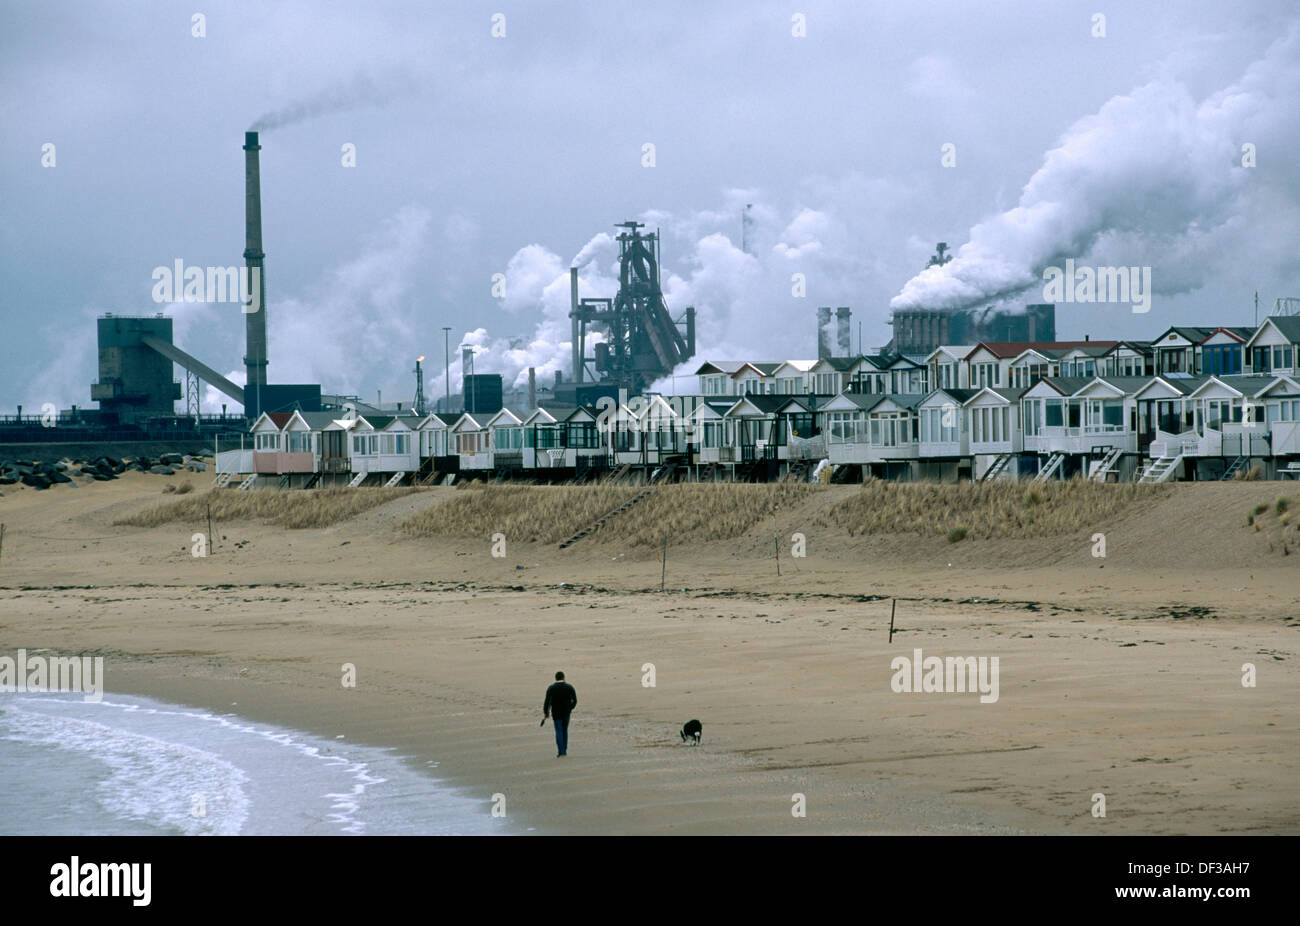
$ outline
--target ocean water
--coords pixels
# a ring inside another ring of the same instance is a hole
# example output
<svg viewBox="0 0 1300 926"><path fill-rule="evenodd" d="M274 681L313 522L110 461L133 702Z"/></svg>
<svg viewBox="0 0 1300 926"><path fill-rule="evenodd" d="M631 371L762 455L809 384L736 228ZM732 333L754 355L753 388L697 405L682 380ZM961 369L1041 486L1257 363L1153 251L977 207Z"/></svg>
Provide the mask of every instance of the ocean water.
<svg viewBox="0 0 1300 926"><path fill-rule="evenodd" d="M81 694L5 694L0 694L0 830L0 835L445 835L510 834L517 831L503 818L492 818L490 797L474 797L452 788L390 750L353 744L218 713L131 696L106 694L100 703L85 702Z"/></svg>

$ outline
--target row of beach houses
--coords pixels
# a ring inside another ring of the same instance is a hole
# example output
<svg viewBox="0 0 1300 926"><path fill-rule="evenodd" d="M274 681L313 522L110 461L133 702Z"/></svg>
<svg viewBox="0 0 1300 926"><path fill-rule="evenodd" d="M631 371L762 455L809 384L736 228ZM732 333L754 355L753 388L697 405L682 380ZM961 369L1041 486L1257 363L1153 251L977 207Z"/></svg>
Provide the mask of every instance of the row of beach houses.
<svg viewBox="0 0 1300 926"><path fill-rule="evenodd" d="M218 482L246 487L387 484L522 475L557 480L639 471L647 478L722 480L823 479L855 482L867 476L904 480L1058 479L1080 476L1101 481L1217 480L1255 469L1264 479L1300 476L1300 317L1275 316L1255 328L1171 328L1154 341L1004 342L941 346L924 358L885 354L806 361L705 362L698 370L695 396L621 396L578 408L502 409L492 414L364 415L293 411L265 413L252 424L250 446L218 454Z"/></svg>

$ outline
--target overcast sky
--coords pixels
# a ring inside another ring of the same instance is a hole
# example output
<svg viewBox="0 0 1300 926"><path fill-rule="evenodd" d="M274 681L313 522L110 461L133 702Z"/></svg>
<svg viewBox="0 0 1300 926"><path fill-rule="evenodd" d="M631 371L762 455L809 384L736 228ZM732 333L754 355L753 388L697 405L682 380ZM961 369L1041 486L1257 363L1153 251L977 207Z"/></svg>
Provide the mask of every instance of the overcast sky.
<svg viewBox="0 0 1300 926"><path fill-rule="evenodd" d="M243 132L265 115L284 123L262 132L262 172L271 382L323 382L327 391L410 398L414 357L429 356L431 394L442 394L443 331L480 349L476 372L502 372L510 383L534 364L547 382L568 357L568 266L582 263L583 296L614 295L613 224L635 218L661 229L669 310L699 309L698 360L815 358L815 307L851 305L867 348L887 342L889 306L1003 298L1034 303L1045 264L1150 265L1155 293L1146 315L1123 305L1059 305L1057 337L1153 336L1170 324L1251 324L1256 289L1264 315L1276 296L1300 296L1296 254L1300 233L1300 27L1294 2L972 2L328 3L11 2L0 8L0 408L91 405L97 314L171 314L178 345L242 383L243 318L236 304L155 304L153 268L243 264ZM942 277L914 279L940 239L959 253ZM753 241L741 252L741 210L752 202ZM791 274L806 275L807 296L792 297ZM494 273L506 273L505 298L492 295ZM1242 166L1242 145L1255 145L1256 167ZM343 145L355 145L356 167L343 167ZM194 37L193 12L204 14L206 36ZM504 14L504 37L492 36L495 13ZM645 144L654 144L654 167L643 166Z"/></svg>

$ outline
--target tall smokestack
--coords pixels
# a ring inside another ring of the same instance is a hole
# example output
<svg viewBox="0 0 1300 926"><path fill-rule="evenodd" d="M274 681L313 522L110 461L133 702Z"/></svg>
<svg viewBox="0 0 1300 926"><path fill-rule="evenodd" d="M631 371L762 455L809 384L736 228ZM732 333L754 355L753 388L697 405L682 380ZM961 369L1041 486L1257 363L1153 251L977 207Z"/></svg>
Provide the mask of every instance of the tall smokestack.
<svg viewBox="0 0 1300 926"><path fill-rule="evenodd" d="M536 398L536 374L535 367L528 367L528 405L530 409L537 409Z"/></svg>
<svg viewBox="0 0 1300 926"><path fill-rule="evenodd" d="M578 313L579 301L579 268L571 266L570 271L571 303L571 329L572 375L574 382L579 383L583 382L583 347L580 337L580 322Z"/></svg>
<svg viewBox="0 0 1300 926"><path fill-rule="evenodd" d="M850 357L852 352L850 326L851 311L849 307L838 307L836 311L836 333L837 357Z"/></svg>
<svg viewBox="0 0 1300 926"><path fill-rule="evenodd" d="M246 174L246 247L244 253L251 289L256 288L256 311L247 311L254 306L246 306L246 353L244 358L247 376L246 390L252 388L253 392L245 396L252 399L251 405L260 412L260 394L256 387L267 383L267 336L264 269L264 253L262 247L259 152L260 148L258 132L245 132Z"/></svg>
<svg viewBox="0 0 1300 926"><path fill-rule="evenodd" d="M818 359L824 359L832 356L831 337L831 307L818 307L817 312L817 333Z"/></svg>

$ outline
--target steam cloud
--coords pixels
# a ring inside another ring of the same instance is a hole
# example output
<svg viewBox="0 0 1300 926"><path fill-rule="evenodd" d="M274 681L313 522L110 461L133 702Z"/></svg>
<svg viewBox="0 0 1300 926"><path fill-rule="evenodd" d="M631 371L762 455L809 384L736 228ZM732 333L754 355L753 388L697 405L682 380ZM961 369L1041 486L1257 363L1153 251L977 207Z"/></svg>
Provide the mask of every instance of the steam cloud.
<svg viewBox="0 0 1300 926"><path fill-rule="evenodd" d="M249 131L261 132L313 119L327 114L349 110L364 105L382 106L397 99L417 92L417 84L408 73L394 73L378 81L365 73L357 73L347 83L341 83L262 115L250 126Z"/></svg>
<svg viewBox="0 0 1300 926"><path fill-rule="evenodd" d="M1166 294L1192 291L1204 282L1229 244L1246 232L1242 216L1268 208L1263 172L1242 165L1243 143L1283 160L1295 149L1295 127L1300 121L1300 28L1294 26L1235 82L1198 103L1183 84L1159 79L1106 102L1097 113L1074 122L1024 187L1017 207L977 224L949 264L925 269L908 281L890 303L893 309L960 308L1004 301L1042 284L1042 270L1070 258L1094 260L1098 265L1155 266L1154 290Z"/></svg>

